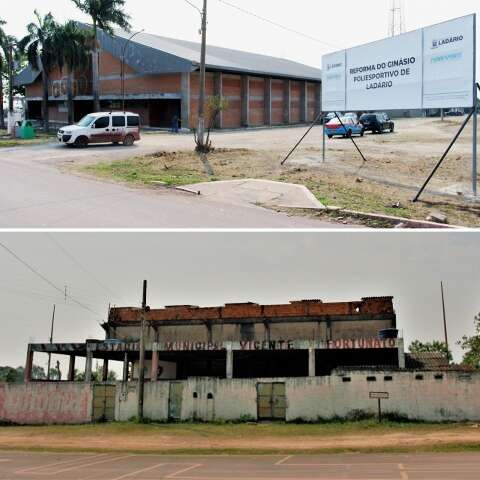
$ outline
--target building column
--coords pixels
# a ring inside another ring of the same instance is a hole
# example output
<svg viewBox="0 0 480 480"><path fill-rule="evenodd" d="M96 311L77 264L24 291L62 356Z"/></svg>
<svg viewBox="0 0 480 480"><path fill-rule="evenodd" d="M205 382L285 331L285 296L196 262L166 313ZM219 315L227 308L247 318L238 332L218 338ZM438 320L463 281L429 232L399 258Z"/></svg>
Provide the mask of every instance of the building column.
<svg viewBox="0 0 480 480"><path fill-rule="evenodd" d="M315 354L315 350L314 348L310 348L309 351L309 377L315 377L316 375L316 369Z"/></svg>
<svg viewBox="0 0 480 480"><path fill-rule="evenodd" d="M249 79L248 75L242 75L241 86L242 84L241 91L242 89L241 96L241 120L242 126L247 127L249 126L250 120L249 116L250 112L250 96Z"/></svg>
<svg viewBox="0 0 480 480"><path fill-rule="evenodd" d="M124 356L123 367L123 376L122 378L123 382L128 382L128 375L129 365L128 352L125 352Z"/></svg>
<svg viewBox="0 0 480 480"><path fill-rule="evenodd" d="M309 82L306 81L302 82L301 91L301 95L300 116L300 121L303 123L308 123L308 83Z"/></svg>
<svg viewBox="0 0 480 480"><path fill-rule="evenodd" d="M67 380L71 382L75 381L75 363L76 359L75 355L70 355L69 360L69 364L68 375Z"/></svg>
<svg viewBox="0 0 480 480"><path fill-rule="evenodd" d="M214 95L215 95L222 99L223 97L223 73L221 72L216 72L214 75ZM221 111L217 117L214 126L219 129L223 128L223 112Z"/></svg>
<svg viewBox="0 0 480 480"><path fill-rule="evenodd" d="M182 129L190 129L190 73L181 73L181 125Z"/></svg>
<svg viewBox="0 0 480 480"><path fill-rule="evenodd" d="M28 383L32 381L33 360L34 353L30 345L28 346L26 363L24 371L24 383Z"/></svg>
<svg viewBox="0 0 480 480"><path fill-rule="evenodd" d="M286 80L284 83L284 123L285 125L289 125L291 120L291 84L290 80Z"/></svg>
<svg viewBox="0 0 480 480"><path fill-rule="evenodd" d="M102 382L107 382L108 378L108 371L109 363L108 359L104 359L103 363L102 376Z"/></svg>
<svg viewBox="0 0 480 480"><path fill-rule="evenodd" d="M226 375L227 379L232 379L233 377L233 354L232 345L228 345L226 351Z"/></svg>
<svg viewBox="0 0 480 480"><path fill-rule="evenodd" d="M272 126L272 78L266 78L265 81L264 104L264 124L268 126Z"/></svg>
<svg viewBox="0 0 480 480"><path fill-rule="evenodd" d="M151 372L150 378L152 382L156 382L158 379L159 356L156 346L154 346L152 351Z"/></svg>
<svg viewBox="0 0 480 480"><path fill-rule="evenodd" d="M89 383L91 382L92 368L93 356L93 352L87 348L87 353L85 367L85 383Z"/></svg>
<svg viewBox="0 0 480 480"><path fill-rule="evenodd" d="M398 357L399 367L400 369L404 369L406 368L405 355L404 346L404 342L403 338L399 338L397 339L398 347Z"/></svg>
<svg viewBox="0 0 480 480"><path fill-rule="evenodd" d="M322 111L322 85L323 84L320 83L316 84L315 93L315 116L318 116Z"/></svg>

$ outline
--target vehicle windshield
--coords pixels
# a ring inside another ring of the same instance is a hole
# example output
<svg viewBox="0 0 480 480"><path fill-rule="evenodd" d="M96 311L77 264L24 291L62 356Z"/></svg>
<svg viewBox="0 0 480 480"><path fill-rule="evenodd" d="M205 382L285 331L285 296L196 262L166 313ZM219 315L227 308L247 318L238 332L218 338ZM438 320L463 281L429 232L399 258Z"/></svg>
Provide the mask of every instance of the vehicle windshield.
<svg viewBox="0 0 480 480"><path fill-rule="evenodd" d="M90 115L88 115L84 117L75 125L82 127L86 127L89 126L94 120L96 118Z"/></svg>
<svg viewBox="0 0 480 480"><path fill-rule="evenodd" d="M362 116L362 120L374 120L376 119L376 115L368 114L370 115L364 115Z"/></svg>

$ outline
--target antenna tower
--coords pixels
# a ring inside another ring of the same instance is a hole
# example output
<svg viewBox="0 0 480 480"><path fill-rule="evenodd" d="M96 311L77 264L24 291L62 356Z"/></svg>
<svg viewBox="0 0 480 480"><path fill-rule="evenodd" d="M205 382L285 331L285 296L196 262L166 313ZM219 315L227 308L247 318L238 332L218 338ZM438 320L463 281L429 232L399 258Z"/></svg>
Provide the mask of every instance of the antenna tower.
<svg viewBox="0 0 480 480"><path fill-rule="evenodd" d="M405 32L405 9L404 0L389 0L389 11L388 34L391 38L392 37L399 35Z"/></svg>

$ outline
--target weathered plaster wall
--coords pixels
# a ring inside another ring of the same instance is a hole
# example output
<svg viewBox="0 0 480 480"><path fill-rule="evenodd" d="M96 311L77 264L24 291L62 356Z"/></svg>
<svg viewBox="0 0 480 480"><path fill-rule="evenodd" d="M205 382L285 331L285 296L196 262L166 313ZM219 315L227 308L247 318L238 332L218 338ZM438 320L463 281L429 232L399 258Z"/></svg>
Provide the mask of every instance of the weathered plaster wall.
<svg viewBox="0 0 480 480"><path fill-rule="evenodd" d="M31 383L19 385L0 384L0 421L21 424L74 424L89 423L92 418L92 407L93 391L92 386L81 383Z"/></svg>

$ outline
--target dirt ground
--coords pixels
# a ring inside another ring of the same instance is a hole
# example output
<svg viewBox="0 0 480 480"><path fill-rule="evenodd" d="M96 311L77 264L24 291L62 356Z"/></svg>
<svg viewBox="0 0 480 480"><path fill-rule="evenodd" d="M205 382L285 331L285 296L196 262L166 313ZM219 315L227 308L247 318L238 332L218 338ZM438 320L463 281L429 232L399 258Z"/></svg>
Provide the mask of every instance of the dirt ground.
<svg viewBox="0 0 480 480"><path fill-rule="evenodd" d="M454 118L443 121L439 119L396 119L396 133L377 135L368 134L362 138L355 139L368 161L363 161L350 140L338 138L327 141L326 162L322 163L322 127L314 128L304 142L284 166L279 165L285 155L306 130L301 128L216 133L212 138L217 149L209 158L215 174L212 180L259 178L305 184L323 204L354 210L424 220L433 212L445 213L450 224L472 227L480 227L480 202L471 201L471 127L467 127L459 141L432 181L428 191L419 203L413 204L411 200L438 160L460 126L462 119ZM86 166L82 161L83 172L120 181L149 184L153 181L162 181L169 185L182 185L208 180L201 163L191 152L191 137L186 135L145 135L145 141L151 144L155 136L160 146L155 154L129 159Z"/></svg>
<svg viewBox="0 0 480 480"><path fill-rule="evenodd" d="M310 452L355 450L362 451L390 451L413 450L433 451L452 448L457 450L480 447L480 429L476 426L448 426L442 425L424 426L420 425L380 426L361 424L355 425L192 425L185 424L173 425L147 425L119 424L64 427L10 427L0 428L0 449L38 449L70 451L115 451L160 452L201 451L207 450L212 453L229 451L268 452Z"/></svg>

